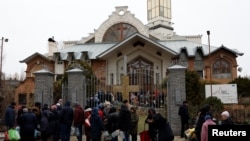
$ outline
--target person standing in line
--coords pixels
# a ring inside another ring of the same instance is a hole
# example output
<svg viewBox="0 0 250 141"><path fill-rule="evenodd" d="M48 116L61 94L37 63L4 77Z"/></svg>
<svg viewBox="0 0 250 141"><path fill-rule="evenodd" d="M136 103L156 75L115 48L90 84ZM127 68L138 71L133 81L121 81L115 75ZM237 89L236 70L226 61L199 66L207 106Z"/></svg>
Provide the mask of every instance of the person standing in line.
<svg viewBox="0 0 250 141"><path fill-rule="evenodd" d="M78 131L79 129L79 135L77 135L77 137L78 141L82 141L82 126L84 122L83 123L84 119L84 113L83 109L80 104L77 103L73 106L75 107L74 112L74 119L73 124L75 128L77 128Z"/></svg>
<svg viewBox="0 0 250 141"><path fill-rule="evenodd" d="M153 118L154 122L155 129L157 130L158 134L157 141L173 141L174 139L174 135L171 127L169 122L168 122L166 118L164 118L160 113L156 113L158 114L155 114Z"/></svg>
<svg viewBox="0 0 250 141"><path fill-rule="evenodd" d="M119 111L118 113L115 107L111 107L109 111L109 114L107 116L107 126L106 124L107 132L108 130L109 134L113 135L111 134L113 133L118 129L119 117ZM118 141L118 136L114 136L116 137L112 137L111 141Z"/></svg>
<svg viewBox="0 0 250 141"><path fill-rule="evenodd" d="M138 125L139 117L137 113L136 112L136 108L135 107L131 107L130 112L131 110L131 130L130 128L129 132L132 138L132 141L137 141L138 129Z"/></svg>
<svg viewBox="0 0 250 141"><path fill-rule="evenodd" d="M148 125L149 131L149 135L151 139L151 141L156 141L156 134L157 134L153 120L154 115L155 117L156 112L154 108L150 108L149 110L148 108L148 115L146 119L145 118L145 123L149 124Z"/></svg>
<svg viewBox="0 0 250 141"><path fill-rule="evenodd" d="M73 109L69 106L71 106L71 104L68 100L62 108L60 114L59 112L60 117L59 115L60 132L60 135L61 141L70 141L70 137L71 127L73 121L74 113Z"/></svg>
<svg viewBox="0 0 250 141"><path fill-rule="evenodd" d="M15 108L16 104L15 102L11 102L9 106L6 108L5 113L5 124L7 129L10 129L15 127L16 121L16 113Z"/></svg>
<svg viewBox="0 0 250 141"><path fill-rule="evenodd" d="M221 125L234 125L232 118L231 119L230 115L228 111L225 111L221 113L222 122Z"/></svg>
<svg viewBox="0 0 250 141"><path fill-rule="evenodd" d="M47 141L50 135L49 134L49 125L50 111L48 105L49 104L44 104L42 108L41 117L40 125L41 137L42 141Z"/></svg>
<svg viewBox="0 0 250 141"><path fill-rule="evenodd" d="M197 141L200 141L201 139L201 132L202 126L205 121L205 115L210 115L212 120L213 116L211 111L212 105L213 104L205 104L200 110L199 108L198 114L198 118L195 129L196 134L197 138Z"/></svg>
<svg viewBox="0 0 250 141"><path fill-rule="evenodd" d="M124 134L124 136L123 141L129 141L129 131L131 127L131 113L129 109L130 109L130 103L129 105L128 100L124 100L123 105L122 103L121 108L119 114L119 121L118 126L121 132L122 131Z"/></svg>
<svg viewBox="0 0 250 141"><path fill-rule="evenodd" d="M201 141L208 141L208 125L216 125L216 123L212 120L210 115L206 115L204 119L205 121L202 126L201 133Z"/></svg>
<svg viewBox="0 0 250 141"><path fill-rule="evenodd" d="M91 140L94 141L101 141L101 137L103 129L104 129L103 122L103 121L99 115L98 112L99 109L96 107L94 108L93 108L90 119L90 132Z"/></svg>
<svg viewBox="0 0 250 141"><path fill-rule="evenodd" d="M178 113L181 119L181 138L185 137L185 133L184 135L185 129L186 131L189 127L189 121L188 123L190 116L189 118L188 103L187 101L183 101L183 103L179 108L179 109Z"/></svg>
<svg viewBox="0 0 250 141"><path fill-rule="evenodd" d="M86 139L86 141L90 141L91 140L90 133L90 120L92 109L90 107L86 106L85 105L84 116L84 128Z"/></svg>
<svg viewBox="0 0 250 141"><path fill-rule="evenodd" d="M37 127L38 122L37 119L36 115L32 112L30 112L32 111L27 109L29 108L23 108L23 113L19 118L20 133L20 137L21 137L20 141L35 141L35 135L34 137L35 130Z"/></svg>
<svg viewBox="0 0 250 141"><path fill-rule="evenodd" d="M57 106L56 105L52 105L51 108L51 113L49 119L49 132L52 137L53 141L58 141L60 137L59 130L59 114L57 110Z"/></svg>

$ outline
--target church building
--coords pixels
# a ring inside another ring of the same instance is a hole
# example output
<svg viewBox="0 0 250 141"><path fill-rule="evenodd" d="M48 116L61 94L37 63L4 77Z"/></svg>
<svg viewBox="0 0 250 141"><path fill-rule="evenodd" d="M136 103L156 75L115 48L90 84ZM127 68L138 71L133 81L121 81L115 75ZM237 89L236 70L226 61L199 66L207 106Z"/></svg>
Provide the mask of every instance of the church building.
<svg viewBox="0 0 250 141"><path fill-rule="evenodd" d="M97 89L102 91L114 93L141 92L152 94L159 90L164 79L168 77L168 68L174 65L184 66L187 70L196 71L200 74L201 79L214 81L220 83L227 83L233 80L237 77L237 57L244 55L237 50L222 45L217 47L208 45L202 43L202 35L178 35L174 30L173 24L171 20L172 16L171 0L147 0L147 15L148 23L144 24L131 12L127 6L117 6L104 22L92 33L88 36L76 41L63 41L63 47L59 47L59 43L52 38L48 40L48 54L41 54L37 52L20 61L27 64L26 74L26 78L18 87L15 92L15 99L17 103L31 103L35 93L34 81L35 77L34 73L46 68L54 74L55 80L62 76L66 71L68 66L80 62L88 63L91 67L100 84ZM123 90L125 86L127 89Z"/></svg>

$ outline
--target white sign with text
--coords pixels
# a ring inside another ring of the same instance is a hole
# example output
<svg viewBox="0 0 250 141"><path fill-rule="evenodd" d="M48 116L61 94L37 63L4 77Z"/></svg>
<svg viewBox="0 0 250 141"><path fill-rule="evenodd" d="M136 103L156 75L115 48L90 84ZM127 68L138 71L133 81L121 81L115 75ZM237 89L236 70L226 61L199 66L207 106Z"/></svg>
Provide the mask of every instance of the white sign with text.
<svg viewBox="0 0 250 141"><path fill-rule="evenodd" d="M224 104L231 104L236 103L237 105L238 101L237 86L237 84L215 84L211 85L206 85L205 88L206 98L210 96L215 96L219 98Z"/></svg>

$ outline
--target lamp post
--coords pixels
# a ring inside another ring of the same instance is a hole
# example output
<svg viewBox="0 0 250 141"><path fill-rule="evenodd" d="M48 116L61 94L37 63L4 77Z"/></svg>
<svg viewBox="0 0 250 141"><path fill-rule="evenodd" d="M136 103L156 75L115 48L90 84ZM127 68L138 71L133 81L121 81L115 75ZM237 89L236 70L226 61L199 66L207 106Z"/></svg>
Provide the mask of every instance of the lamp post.
<svg viewBox="0 0 250 141"><path fill-rule="evenodd" d="M209 77L210 85L210 92L212 97L212 80L211 82L212 76L212 71L211 60L210 47L210 32L208 29L207 33L208 37L208 41L209 53L209 67L210 73L209 71L210 75Z"/></svg>
<svg viewBox="0 0 250 141"><path fill-rule="evenodd" d="M2 87L2 66L3 60L2 62L3 58L3 44L4 42L8 42L8 39L3 37L1 39L1 57L0 55L1 59L0 57L1 61L0 64L1 62L0 67L0 88L3 88ZM1 89L1 90L2 90L3 89Z"/></svg>

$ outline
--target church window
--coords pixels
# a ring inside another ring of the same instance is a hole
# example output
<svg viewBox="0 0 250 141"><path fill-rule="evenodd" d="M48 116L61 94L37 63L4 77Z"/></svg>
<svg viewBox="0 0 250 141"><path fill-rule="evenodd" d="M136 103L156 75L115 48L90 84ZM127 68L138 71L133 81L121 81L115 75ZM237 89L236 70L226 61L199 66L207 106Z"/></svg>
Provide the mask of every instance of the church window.
<svg viewBox="0 0 250 141"><path fill-rule="evenodd" d="M103 37L103 42L118 42L123 40L135 33L139 31L133 26L127 23L119 23L117 24L116 24L110 27L105 33Z"/></svg>
<svg viewBox="0 0 250 141"><path fill-rule="evenodd" d="M230 73L230 63L224 59L220 59L216 61L213 65L213 73L217 74L222 73Z"/></svg>
<svg viewBox="0 0 250 141"><path fill-rule="evenodd" d="M199 71L201 71L202 72L204 68L204 66L202 54L200 50L198 50L195 55L194 66L194 70Z"/></svg>
<svg viewBox="0 0 250 141"><path fill-rule="evenodd" d="M18 103L23 104L27 104L26 95L25 93L20 93L18 96Z"/></svg>
<svg viewBox="0 0 250 141"><path fill-rule="evenodd" d="M153 69L153 63L140 56L136 58L135 59L128 63L128 68L127 66L129 78L130 81L129 82L130 85L142 85L143 88L147 90L152 91L153 88L151 87L153 84L154 77L153 74L154 74Z"/></svg>
<svg viewBox="0 0 250 141"><path fill-rule="evenodd" d="M160 80L159 73L156 73L156 84L159 84L160 82Z"/></svg>
<svg viewBox="0 0 250 141"><path fill-rule="evenodd" d="M186 66L187 68L188 64L188 58L185 51L182 51L179 57L179 62L182 66Z"/></svg>

